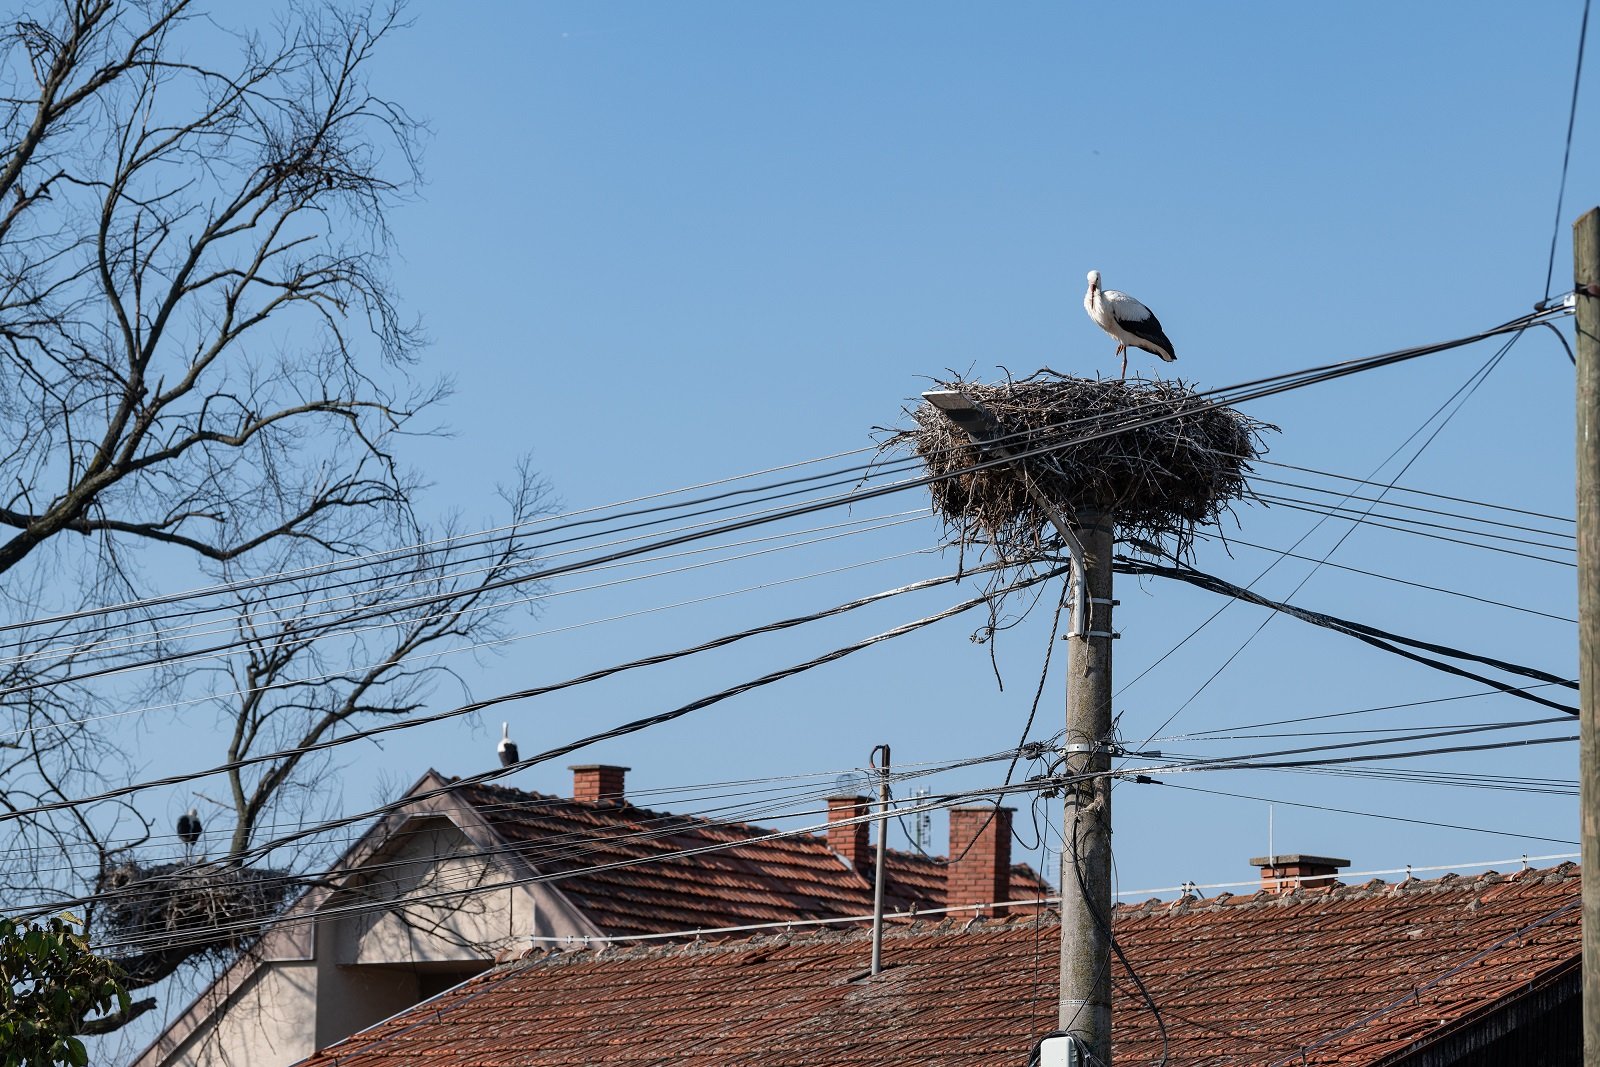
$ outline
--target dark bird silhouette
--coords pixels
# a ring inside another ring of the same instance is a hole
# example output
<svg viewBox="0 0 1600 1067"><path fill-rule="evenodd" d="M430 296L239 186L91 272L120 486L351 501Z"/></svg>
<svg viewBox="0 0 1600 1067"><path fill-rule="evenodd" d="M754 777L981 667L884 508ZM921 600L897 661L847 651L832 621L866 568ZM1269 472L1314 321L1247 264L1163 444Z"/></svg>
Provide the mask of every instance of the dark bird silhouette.
<svg viewBox="0 0 1600 1067"><path fill-rule="evenodd" d="M178 818L176 827L178 836L185 846L186 851L191 850L201 835L203 828L196 809L192 808Z"/></svg>
<svg viewBox="0 0 1600 1067"><path fill-rule="evenodd" d="M508 724L503 722L503 736L497 748L500 763L503 768L519 762L519 756L518 749L515 743L509 739Z"/></svg>

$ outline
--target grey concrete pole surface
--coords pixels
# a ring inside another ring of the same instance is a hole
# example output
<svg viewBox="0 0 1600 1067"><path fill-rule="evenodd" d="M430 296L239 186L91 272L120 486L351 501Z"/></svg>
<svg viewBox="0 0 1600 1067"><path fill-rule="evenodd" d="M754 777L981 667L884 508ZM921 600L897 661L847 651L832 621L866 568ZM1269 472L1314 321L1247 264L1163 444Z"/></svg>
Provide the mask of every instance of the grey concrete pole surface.
<svg viewBox="0 0 1600 1067"><path fill-rule="evenodd" d="M1582 998L1584 1062L1591 1067L1600 1067L1600 738L1597 734L1596 686L1600 684L1600 298L1580 291L1586 286L1600 283L1600 208L1594 208L1574 224L1574 248L1576 295L1577 503L1580 702L1580 772L1582 905Z"/></svg>
<svg viewBox="0 0 1600 1067"><path fill-rule="evenodd" d="M1061 872L1061 937L1059 1028L1076 1036L1102 1065L1111 1065L1111 792L1109 779L1112 720L1112 664L1113 518L1106 514L1080 514L1075 525L1085 556L1083 588L1089 596L1087 633L1069 639L1065 775L1100 774L1095 779L1065 786L1064 845Z"/></svg>

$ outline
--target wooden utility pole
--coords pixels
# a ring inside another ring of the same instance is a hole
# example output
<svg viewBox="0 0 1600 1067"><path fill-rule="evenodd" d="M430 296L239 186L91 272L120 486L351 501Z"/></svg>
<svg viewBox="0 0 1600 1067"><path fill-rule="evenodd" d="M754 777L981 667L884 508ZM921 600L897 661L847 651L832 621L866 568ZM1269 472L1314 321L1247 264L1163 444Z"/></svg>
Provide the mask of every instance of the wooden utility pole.
<svg viewBox="0 0 1600 1067"><path fill-rule="evenodd" d="M1059 1028L1079 1039L1094 1058L1107 1067L1111 1064L1111 780L1112 689L1113 519L1109 514L1080 514L1074 525L1083 549L1082 595L1088 597L1085 632L1075 633L1069 640L1065 775L1067 779L1061 866L1061 935Z"/></svg>
<svg viewBox="0 0 1600 1067"><path fill-rule="evenodd" d="M1590 1067L1600 1066L1600 730L1597 726L1597 688L1600 684L1600 296L1584 289L1600 285L1600 208L1594 208L1574 224L1574 246L1576 303L1577 509L1580 700L1580 777L1582 904L1582 998L1584 1059Z"/></svg>

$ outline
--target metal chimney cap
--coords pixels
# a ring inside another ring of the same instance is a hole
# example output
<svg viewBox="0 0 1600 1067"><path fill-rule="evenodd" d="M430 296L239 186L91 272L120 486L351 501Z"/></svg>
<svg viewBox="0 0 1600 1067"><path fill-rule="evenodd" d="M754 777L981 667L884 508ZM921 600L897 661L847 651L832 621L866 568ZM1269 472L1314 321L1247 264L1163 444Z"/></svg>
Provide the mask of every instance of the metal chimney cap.
<svg viewBox="0 0 1600 1067"><path fill-rule="evenodd" d="M1331 867L1336 868L1349 867L1352 861L1348 859L1295 853L1283 853L1273 856L1262 856L1249 859L1251 865L1259 867L1307 866Z"/></svg>

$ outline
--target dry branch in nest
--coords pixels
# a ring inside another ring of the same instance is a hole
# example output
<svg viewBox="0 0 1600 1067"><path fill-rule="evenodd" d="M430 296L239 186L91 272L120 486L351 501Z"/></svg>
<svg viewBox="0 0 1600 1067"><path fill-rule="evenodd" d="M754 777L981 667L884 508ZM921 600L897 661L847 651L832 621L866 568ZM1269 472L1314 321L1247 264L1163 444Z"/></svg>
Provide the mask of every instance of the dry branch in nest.
<svg viewBox="0 0 1600 1067"><path fill-rule="evenodd" d="M275 916L294 886L294 880L277 871L213 863L144 865L130 859L109 868L100 877L97 918L110 945L126 944L139 952L175 946L191 949L193 953L236 950L256 939L263 924Z"/></svg>
<svg viewBox="0 0 1600 1067"><path fill-rule="evenodd" d="M957 390L986 409L1002 427L1006 448L1027 458L969 473L957 473L990 458L943 413L925 402L910 412L917 425L890 442L909 446L938 480L929 484L934 505L962 546L991 547L1000 559L1024 564L1036 561L1050 533L1050 516L1029 491L1030 480L1070 522L1076 513L1111 512L1121 537L1141 539L1176 557L1189 554L1197 527L1217 524L1235 501L1248 494L1248 461L1262 454L1261 434L1272 426L1204 398L1182 381L1084 379L1042 370L1026 379L990 384L954 380L940 383L941 388Z"/></svg>

